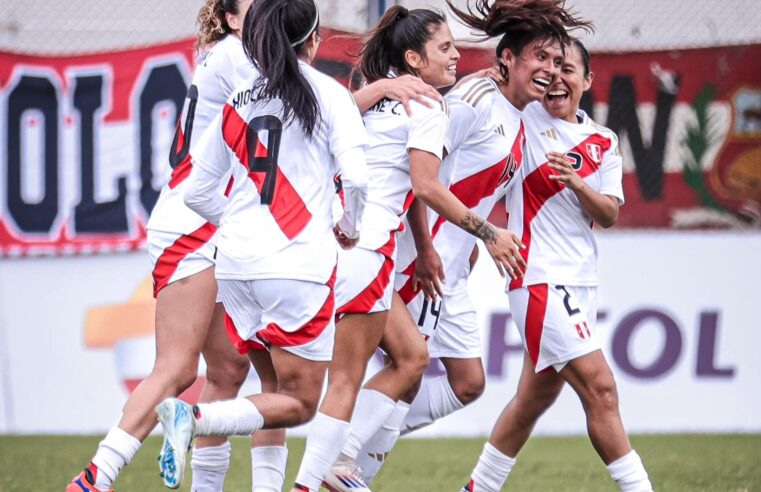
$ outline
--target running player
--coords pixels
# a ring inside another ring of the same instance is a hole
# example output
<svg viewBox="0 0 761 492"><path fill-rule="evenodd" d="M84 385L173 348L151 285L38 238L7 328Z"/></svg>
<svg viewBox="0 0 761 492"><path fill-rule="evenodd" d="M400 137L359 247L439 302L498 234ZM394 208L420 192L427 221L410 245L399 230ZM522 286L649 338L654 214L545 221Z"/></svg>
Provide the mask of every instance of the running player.
<svg viewBox="0 0 761 492"><path fill-rule="evenodd" d="M554 0L531 2L504 1L493 3L477 2L476 9L483 17L473 15L450 6L455 14L468 25L490 36L501 36L496 51L498 66L505 82L501 84L487 78L474 78L449 93L445 98L450 108L450 126L447 136L447 156L443 164L453 169L450 191L477 214L486 217L511 185L511 178L521 164L520 151L521 138L520 113L530 101L540 99L558 74L562 57L561 42L567 38L565 27L584 27L588 24L568 13ZM447 372L445 376L425 380L411 407L403 401L376 435L368 441L360 456L360 466L367 481L372 480L400 434L411 432L453 412L476 399L483 391L485 379L481 359L481 346L475 311L468 294L468 276L476 255L475 239L433 212L429 215L430 233L400 241L397 281L400 297L406 302L413 319L429 339L430 356L440 358ZM416 281L423 281L423 292L413 287ZM433 297L437 293L443 298L439 303ZM413 393L405 399L412 402ZM397 322L409 322L400 317Z"/></svg>
<svg viewBox="0 0 761 492"><path fill-rule="evenodd" d="M200 398L205 401L234 397L249 371L249 362L236 353L225 334L222 304L216 304L217 288L214 276L214 235L217 228L183 205L182 195L191 166L188 151L210 124L236 85L255 71L242 50L240 39L243 18L252 0L207 0L198 13L199 33L197 47L203 56L195 71L170 156L171 179L163 189L148 222L148 253L153 264L154 294L156 301L156 360L153 370L132 393L124 407L121 419L106 435L88 466L67 486L67 492L109 490L123 467L129 464L145 438L156 425L155 405L167 396L180 394L196 380L199 354L203 353L207 366L206 382ZM193 456L193 490L221 490L229 462L230 446L226 438L200 438Z"/></svg>
<svg viewBox="0 0 761 492"><path fill-rule="evenodd" d="M440 176L447 182L449 171L439 171L440 161L446 142L446 114L431 113L440 122L435 126L414 118L410 122L390 101L382 101L363 116L372 142L367 153L370 165L379 169L378 181L389 187L398 183L406 183L406 188L396 192L400 199L406 195L407 206L412 197L411 191L424 203L461 228L465 236L481 237L486 240L490 252L500 268L512 272L519 270L519 265L513 261L518 247L511 233L495 228L461 202L440 180ZM366 490L354 462L362 446L375 433L394 410L397 401L417 384L428 361L424 342L413 321L402 323L386 323L381 345L390 358L389 364L366 384L358 396L351 427L351 434L326 482L332 490ZM364 45L359 65L369 82L386 76L393 67L395 73L404 71L416 73L425 81L438 88L454 83L455 64L459 58L443 14L428 10L409 10L395 5L388 10ZM390 311L403 311L409 320L409 314L396 294ZM398 167L399 180L380 176ZM366 357L354 375L357 382L362 378ZM393 225L398 229L400 212L395 212Z"/></svg>
<svg viewBox="0 0 761 492"><path fill-rule="evenodd" d="M555 401L566 381L578 395L587 416L588 433L595 449L622 491L651 491L652 487L641 460L628 441L620 418L615 381L603 354L596 333L597 248L592 229L594 223L607 228L614 224L624 200L621 183L622 165L616 134L594 123L579 107L580 96L592 85L588 51L577 39L567 47L561 74L541 103L530 104L523 113L526 141L523 164L509 199L509 228L520 232L527 247L522 253L528 264L525 276L507 284L510 306L525 346L523 368L517 392L501 414L464 492L498 492L515 464L516 456L527 440L538 418Z"/></svg>
<svg viewBox="0 0 761 492"><path fill-rule="evenodd" d="M262 428L288 427L306 422L314 417L327 365L332 356L334 329L335 236L346 243L357 240L366 196L367 174L363 150L366 134L351 94L334 80L310 67L320 42L318 10L312 0L255 1L245 19L243 47L263 76L251 79L237 89L211 127L191 152L193 169L184 202L205 218L220 225L216 274L222 299L239 346L248 344L255 354L265 345L278 383L277 391L191 407L177 399L167 399L156 408L166 435L160 464L176 486L183 478L185 451L194 436L251 434ZM340 171L346 198L344 215L335 227L332 221L333 178ZM231 167L234 178L228 203L217 188ZM313 426L329 429L333 419L319 413Z"/></svg>

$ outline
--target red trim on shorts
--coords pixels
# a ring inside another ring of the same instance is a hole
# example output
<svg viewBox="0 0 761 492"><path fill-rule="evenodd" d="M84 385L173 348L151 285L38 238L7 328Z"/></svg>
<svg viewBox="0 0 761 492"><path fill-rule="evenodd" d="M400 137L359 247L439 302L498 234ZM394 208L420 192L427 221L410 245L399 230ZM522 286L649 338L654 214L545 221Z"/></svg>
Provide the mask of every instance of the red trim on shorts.
<svg viewBox="0 0 761 492"><path fill-rule="evenodd" d="M185 180L190 174L192 170L192 164L190 155L188 153L183 161L176 166L172 171L170 179L168 183L169 188L173 189ZM178 152L183 147L185 140L185 136L181 126L181 118L179 118L177 124L178 142L173 152Z"/></svg>
<svg viewBox="0 0 761 492"><path fill-rule="evenodd" d="M529 298L527 308L525 324L525 339L528 352L535 368L537 364L539 355L541 338L543 330L547 305L548 291L548 284L536 284L528 287Z"/></svg>
<svg viewBox="0 0 761 492"><path fill-rule="evenodd" d="M289 240L293 240L307 225L313 217L301 197L278 166L272 203L268 205L271 214L281 230ZM223 112L223 130L224 140L235 154L259 192L261 192L265 177L263 172L250 172L248 166L249 159L247 137L248 125L231 105L225 104ZM261 144L257 144L257 151Z"/></svg>
<svg viewBox="0 0 761 492"><path fill-rule="evenodd" d="M522 184L523 194L523 232L521 240L525 247L519 251L528 266L532 234L531 229L532 222L546 202L555 195L566 188L560 181L552 181L548 177L557 173L545 162L527 176ZM594 134L567 152L576 152L583 156L581 169L575 171L583 179L593 174L599 169L601 160L597 162L590 157L587 148L587 144L599 144L603 153L611 147L611 140L599 134ZM510 281L508 289L512 290L523 286L523 277Z"/></svg>
<svg viewBox="0 0 761 492"><path fill-rule="evenodd" d="M392 272L394 271L394 262L389 256L384 256L384 261L376 277L358 294L352 299L341 306L339 306L336 312L336 317L348 314L368 314L376 303L383 298L386 289L390 281ZM390 242L394 240L393 234Z"/></svg>
<svg viewBox="0 0 761 492"><path fill-rule="evenodd" d="M415 271L416 260L412 260L414 261L406 268L400 273L409 277L400 289L397 290L397 292L404 303L407 305L417 296L420 291L413 288L413 278Z"/></svg>
<svg viewBox="0 0 761 492"><path fill-rule="evenodd" d="M171 278L177 270L179 263L191 253L197 250L206 244L211 238L217 230L216 226L207 221L203 226L187 235L182 235L171 245L165 249L157 260L152 273L153 281L153 295L155 299L159 292L170 283Z"/></svg>
<svg viewBox="0 0 761 492"><path fill-rule="evenodd" d="M333 319L335 306L335 297L334 289L336 274L335 268L326 286L329 287L329 292L323 305L313 318L296 331L292 332L285 331L275 323L268 324L267 327L257 332L257 337L266 343L281 347L297 346L306 344L318 338Z"/></svg>
<svg viewBox="0 0 761 492"><path fill-rule="evenodd" d="M257 351L262 350L266 350L265 346L257 341L251 340L245 340L241 338L231 317L225 312L224 319L226 332L233 345L239 353L244 355L253 350Z"/></svg>

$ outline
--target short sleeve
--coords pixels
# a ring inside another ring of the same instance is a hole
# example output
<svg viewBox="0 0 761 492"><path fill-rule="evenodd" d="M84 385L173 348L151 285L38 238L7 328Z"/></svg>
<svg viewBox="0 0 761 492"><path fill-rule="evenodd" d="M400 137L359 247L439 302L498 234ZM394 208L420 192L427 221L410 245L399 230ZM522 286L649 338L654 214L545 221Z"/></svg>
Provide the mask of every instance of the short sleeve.
<svg viewBox="0 0 761 492"><path fill-rule="evenodd" d="M444 105L436 104L434 108L429 108L420 104L413 108L413 115L409 123L408 137L406 146L406 150L417 149L436 155L441 161L442 157L448 125L448 119Z"/></svg>
<svg viewBox="0 0 761 492"><path fill-rule="evenodd" d="M447 153L451 153L461 145L471 134L474 128L478 128L477 123L479 118L479 114L475 108L458 97L448 97L444 99L447 101L449 109L449 120L444 145Z"/></svg>
<svg viewBox="0 0 761 492"><path fill-rule="evenodd" d="M223 125L223 113L220 112L196 143L190 149L191 160L194 166L198 166L208 172L217 176L223 176L230 168L230 151L224 139L222 127Z"/></svg>
<svg viewBox="0 0 761 492"><path fill-rule="evenodd" d="M622 185L623 162L618 145L618 139L614 134L612 137L611 147L605 152L600 170L600 186L599 193L616 197L621 205L625 202Z"/></svg>

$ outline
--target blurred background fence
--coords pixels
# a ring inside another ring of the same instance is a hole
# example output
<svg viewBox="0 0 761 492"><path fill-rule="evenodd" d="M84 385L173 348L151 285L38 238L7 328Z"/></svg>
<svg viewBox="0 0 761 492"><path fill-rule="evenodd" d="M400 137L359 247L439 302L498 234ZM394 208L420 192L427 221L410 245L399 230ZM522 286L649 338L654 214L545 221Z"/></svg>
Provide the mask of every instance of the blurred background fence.
<svg viewBox="0 0 761 492"><path fill-rule="evenodd" d="M148 265L141 250L145 239L145 221L169 172L166 163L178 114L195 64L194 35L199 0L107 2L103 0L37 1L5 0L0 3L0 386L0 432L98 432L110 426L126 394L150 369L153 327ZM594 86L582 103L595 120L619 133L625 165L624 186L627 201L614 232L601 234L601 318L619 383L627 419L634 431L720 430L761 431L761 397L755 387L761 364L751 348L761 342L761 332L753 306L761 292L755 281L761 274L761 14L756 1L659 0L576 0L574 9L597 24L597 33L583 38L593 52ZM431 433L484 433L505 397L513 392L522 352L495 274L482 261L474 275L490 390L473 409ZM318 0L326 39L316 65L345 83L350 72L352 40L335 34L362 33L388 2L381 0ZM464 47L459 76L491 64L494 43L478 43L466 29L452 21L453 32ZM540 425L539 432L583 432L583 417L571 397ZM88 395L85 409L67 396L85 380L101 390ZM398 2L410 7L447 7L442 0ZM505 220L498 209L492 219Z"/></svg>

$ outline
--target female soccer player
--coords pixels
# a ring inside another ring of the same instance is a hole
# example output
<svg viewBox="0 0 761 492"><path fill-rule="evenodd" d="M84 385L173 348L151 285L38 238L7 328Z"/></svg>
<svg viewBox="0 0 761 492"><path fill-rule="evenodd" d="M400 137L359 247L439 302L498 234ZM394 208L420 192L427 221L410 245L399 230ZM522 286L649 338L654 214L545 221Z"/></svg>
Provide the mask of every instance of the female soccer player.
<svg viewBox="0 0 761 492"><path fill-rule="evenodd" d="M476 2L477 15L459 10L450 4L454 13L468 25L490 36L501 36L496 52L498 65L505 83L499 84L489 79L475 78L452 91L445 97L450 109L450 126L447 135L447 154L443 166L453 168L450 191L480 216L488 215L511 184L511 178L521 164L518 150L521 144L520 115L526 104L542 97L558 73L562 57L561 43L567 38L566 28L585 27L589 24L564 10L559 2L552 0L522 2L521 1ZM431 356L440 358L447 371L446 376L426 380L411 407L400 403L392 416L367 444L360 457L360 464L368 481L372 479L382 463L377 457L387 456L400 432L406 433L429 424L475 400L483 392L484 382L480 340L475 311L469 298L467 281L474 257L475 239L433 212L428 219L430 234L417 235L413 244L409 237L400 247L397 274L397 287L412 316L400 317L397 322L417 322L426 337L430 337L428 346ZM427 295L412 288L415 280L422 280ZM443 297L440 303L430 297L435 291Z"/></svg>
<svg viewBox="0 0 761 492"><path fill-rule="evenodd" d="M154 406L168 396L179 395L196 380L199 354L203 353L207 366L207 380L201 395L202 402L234 397L249 371L247 358L237 355L225 334L222 304L216 304L217 288L214 276L214 235L217 228L183 205L182 195L191 166L188 151L210 124L236 85L251 74L253 67L243 52L240 40L243 18L252 0L207 0L198 13L199 30L197 49L205 53L194 74L170 158L172 177L162 192L148 222L148 251L153 264L154 294L156 298L156 361L152 372L130 395L118 424L109 431L86 469L69 484L67 492L108 490L122 468L130 462L144 439L157 424ZM199 439L193 458L195 490L221 490L229 460L230 446L225 437Z"/></svg>
<svg viewBox="0 0 761 492"><path fill-rule="evenodd" d="M255 1L245 19L243 49L263 75L240 86L210 129L191 151L194 167L185 201L191 208L214 223L221 222L216 273L223 302L239 339L267 347L278 383L277 392L190 407L177 399L167 399L156 408L166 436L161 462L165 472L179 485L183 475L185 451L194 435L248 435L260 429L287 427L303 423L314 417L326 369L333 352L336 251L334 234L345 242L358 239L360 222L366 199L367 175L363 149L367 137L352 96L334 80L310 67L320 42L318 10L312 0ZM331 214L334 191L333 177L340 172L345 198L345 214L334 227ZM228 203L217 190L223 176L232 166L233 182ZM319 413L313 425L321 428L331 426L331 418Z"/></svg>
<svg viewBox="0 0 761 492"><path fill-rule="evenodd" d="M468 209L439 179L448 180L449 170L438 171L446 142L446 109L410 119L406 118L392 102L381 101L363 116L371 139L368 154L371 169L377 168L378 179L371 179L372 183L381 182L385 188L403 184L396 193L400 203L406 194L407 204L399 210L390 210L388 223L394 227L385 230L385 235L399 227L399 219L412 197L411 192L446 219L463 229L463 234L482 237L499 267L512 272L520 269L515 260L518 247L514 237L506 231L499 230ZM440 13L428 10L408 10L402 7L391 7L368 37L362 50L359 66L369 82L397 73L414 73L435 87L443 87L453 83L458 55L444 17ZM386 323L381 345L392 361L386 368L368 382L358 396L349 438L342 451L342 455L325 480L334 490L363 490L361 479L354 466L354 461L363 445L378 429L395 408L396 401L417 384L427 363L426 348L414 322L404 323ZM358 387L372 346L368 343L368 350L352 377ZM405 310L404 305L396 295L391 310ZM356 353L342 354L336 348L336 357L360 359ZM372 209L368 208L367 222ZM392 179L383 175L400 177Z"/></svg>
<svg viewBox="0 0 761 492"><path fill-rule="evenodd" d="M588 50L575 39L566 49L566 57L559 77L542 101L528 106L523 114L526 141L523 164L509 198L509 228L520 233L527 247L522 253L527 263L526 276L508 283L510 305L526 349L518 391L500 416L464 492L498 492L515 464L516 456L527 440L538 418L556 399L566 381L580 397L587 418L588 432L593 445L622 491L651 491L652 487L640 458L629 443L620 418L615 382L596 335L597 246L591 229L594 223L607 228L614 224L624 199L621 185L622 165L616 134L594 123L579 107L581 96L592 84Z"/></svg>

